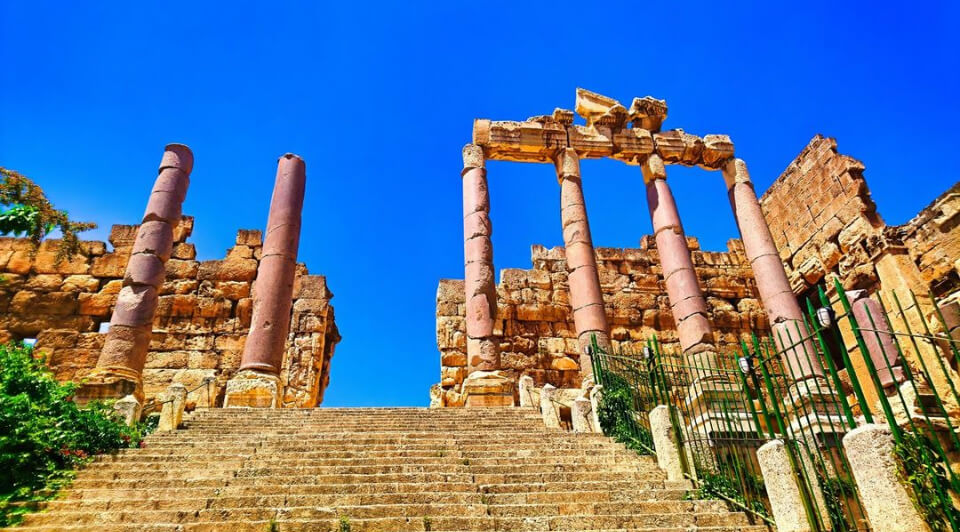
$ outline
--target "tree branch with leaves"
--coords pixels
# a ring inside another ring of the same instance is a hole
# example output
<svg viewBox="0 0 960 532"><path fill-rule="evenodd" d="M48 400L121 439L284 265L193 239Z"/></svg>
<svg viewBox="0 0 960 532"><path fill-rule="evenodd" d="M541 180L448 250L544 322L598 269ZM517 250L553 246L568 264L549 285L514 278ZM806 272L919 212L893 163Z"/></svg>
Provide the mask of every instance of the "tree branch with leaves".
<svg viewBox="0 0 960 532"><path fill-rule="evenodd" d="M36 249L44 238L55 230L59 230L62 235L62 240L57 248L56 261L59 262L80 251L80 241L77 234L81 232L96 228L96 224L91 222L81 222L70 220L66 211L56 209L46 197L41 187L28 178L15 171L0 167L0 234L29 238Z"/></svg>

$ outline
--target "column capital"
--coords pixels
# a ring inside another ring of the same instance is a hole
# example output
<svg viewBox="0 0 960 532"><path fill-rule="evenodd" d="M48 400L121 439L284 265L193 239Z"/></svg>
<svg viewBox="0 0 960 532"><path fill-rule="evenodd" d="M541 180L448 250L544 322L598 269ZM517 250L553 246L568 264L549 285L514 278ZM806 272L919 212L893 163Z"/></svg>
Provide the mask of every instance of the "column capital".
<svg viewBox="0 0 960 532"><path fill-rule="evenodd" d="M738 183L746 183L752 186L752 182L745 162L739 158L734 158L727 161L722 168L722 174L727 186L728 190Z"/></svg>
<svg viewBox="0 0 960 532"><path fill-rule="evenodd" d="M468 171L475 168L485 169L485 159L482 147L475 144L468 144L463 147L462 153L463 161L463 170L462 175Z"/></svg>
<svg viewBox="0 0 960 532"><path fill-rule="evenodd" d="M666 179L666 174L665 165L662 158L658 155L654 153L644 158L640 163L641 171L643 175L644 183L647 184L657 179Z"/></svg>
<svg viewBox="0 0 960 532"><path fill-rule="evenodd" d="M558 180L561 181L565 178L570 177L580 177L580 172L579 157L576 151L572 148L568 148L561 149L554 158L554 162L557 174Z"/></svg>

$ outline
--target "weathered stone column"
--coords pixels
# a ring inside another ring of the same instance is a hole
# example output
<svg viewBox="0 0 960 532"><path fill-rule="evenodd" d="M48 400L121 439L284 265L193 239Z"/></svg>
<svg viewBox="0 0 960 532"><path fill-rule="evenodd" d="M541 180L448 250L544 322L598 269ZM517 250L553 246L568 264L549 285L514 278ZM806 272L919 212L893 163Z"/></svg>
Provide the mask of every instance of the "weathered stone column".
<svg viewBox="0 0 960 532"><path fill-rule="evenodd" d="M494 323L497 307L493 260L492 235L492 226L489 215L490 203L483 151L480 147L472 144L463 147L463 161L464 167L462 172L463 202L467 344L468 372L500 370L500 360L497 340L494 334Z"/></svg>
<svg viewBox="0 0 960 532"><path fill-rule="evenodd" d="M142 373L146 360L152 329L153 320L158 301L158 290L165 278L165 264L172 254L173 232L180 220L182 204L186 196L194 157L188 147L180 144L171 144L166 146L159 168L159 174L155 182L127 264L122 287L117 299L104 345L95 369L87 376L76 397L80 403L94 399L119 398L132 395L143 404Z"/></svg>
<svg viewBox="0 0 960 532"><path fill-rule="evenodd" d="M301 217L306 181L304 160L289 152L279 159L263 247L254 288L251 327L244 348L239 372L227 383L224 406L279 407L281 386L278 374L282 365L291 316L292 297L300 235Z"/></svg>
<svg viewBox="0 0 960 532"><path fill-rule="evenodd" d="M675 200L667 183L664 163L658 155L652 154L640 165L646 186L647 201L663 275L682 350L689 365L701 369L691 376L698 379L716 365L713 329L708 318L708 310L693 263Z"/></svg>
<svg viewBox="0 0 960 532"><path fill-rule="evenodd" d="M464 231L466 324L467 340L467 366L468 372L461 389L466 407L499 406L512 406L514 402L513 394L514 382L500 371L500 362L498 338L493 334L497 308L491 236L492 227L489 215L490 205L483 150L479 146L468 144L463 149L463 168L462 172Z"/></svg>
<svg viewBox="0 0 960 532"><path fill-rule="evenodd" d="M773 335L783 352L783 361L789 365L796 380L823 376L823 370L810 339L794 346L800 338L809 336L800 307L788 281L785 270L748 173L745 162L740 159L731 159L721 169L727 185L730 202L763 304L768 314Z"/></svg>
<svg viewBox="0 0 960 532"><path fill-rule="evenodd" d="M561 186L561 214L570 297L580 353L581 376L586 380L592 380L592 366L588 349L592 342L592 337L596 336L598 345L605 350L610 351L609 329L605 313L595 254L584 200L578 155L574 149L564 148L555 159L556 173Z"/></svg>

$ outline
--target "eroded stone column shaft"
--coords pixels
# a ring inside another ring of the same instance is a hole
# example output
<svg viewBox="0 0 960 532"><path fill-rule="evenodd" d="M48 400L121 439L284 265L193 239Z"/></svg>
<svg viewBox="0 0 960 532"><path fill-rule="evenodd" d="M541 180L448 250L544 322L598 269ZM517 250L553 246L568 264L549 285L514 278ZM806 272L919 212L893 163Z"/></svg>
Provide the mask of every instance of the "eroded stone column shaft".
<svg viewBox="0 0 960 532"><path fill-rule="evenodd" d="M304 161L296 155L288 153L279 159L278 166L261 257L254 289L251 328L245 344L239 370L252 370L273 375L278 374L281 367L288 333L301 224L301 215L304 197L306 178Z"/></svg>
<svg viewBox="0 0 960 532"><path fill-rule="evenodd" d="M483 151L481 147L470 144L463 148L463 168L462 173L464 236L466 321L468 372L500 370L500 360L497 339L493 334L497 307L493 260L492 235L492 226L489 215L490 202Z"/></svg>
<svg viewBox="0 0 960 532"><path fill-rule="evenodd" d="M658 155L652 153L641 166L646 186L647 200L663 275L682 350L687 356L688 363L701 370L706 370L715 366L713 359L700 360L692 357L697 353L715 353L713 331L708 316L706 301L700 287L674 197L667 183L664 163Z"/></svg>
<svg viewBox="0 0 960 532"><path fill-rule="evenodd" d="M597 338L598 346L610 352L609 329L605 312L594 249L589 226L582 186L578 155L573 149L567 148L559 153L555 161L557 175L561 188L561 215L570 298L578 340L581 374L585 377L592 376L592 366L588 352L593 336Z"/></svg>
<svg viewBox="0 0 960 532"><path fill-rule="evenodd" d="M762 302L768 314L773 336L783 354L783 361L789 365L793 378L799 380L810 377L823 377L823 370L806 327L799 304L791 288L777 249L743 160L733 158L724 165L722 172L727 185L729 199Z"/></svg>
<svg viewBox="0 0 960 532"><path fill-rule="evenodd" d="M159 174L154 185L132 249L104 345L97 363L97 372L119 376L139 383L146 359L152 330L152 324L158 301L158 290L165 278L165 264L171 255L173 246L173 233L181 217L182 204L186 196L194 157L188 147L180 144L171 144L166 147L159 168Z"/></svg>

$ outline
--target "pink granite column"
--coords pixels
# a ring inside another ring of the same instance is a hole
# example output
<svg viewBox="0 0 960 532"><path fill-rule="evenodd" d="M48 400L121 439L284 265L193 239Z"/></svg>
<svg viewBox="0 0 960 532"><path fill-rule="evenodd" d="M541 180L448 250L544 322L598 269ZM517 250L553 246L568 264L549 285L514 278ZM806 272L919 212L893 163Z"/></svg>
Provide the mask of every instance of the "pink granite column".
<svg viewBox="0 0 960 532"><path fill-rule="evenodd" d="M715 361L707 355L694 356L699 353L715 353L713 331L708 316L706 301L701 290L675 200L667 183L664 163L657 154L651 154L640 164L646 186L647 200L664 280L681 346L689 364L707 370L714 367Z"/></svg>
<svg viewBox="0 0 960 532"><path fill-rule="evenodd" d="M466 318L468 374L477 371L489 371L501 369L497 340L494 334L494 322L497 308L491 236L492 227L489 215L489 196L483 151L481 147L472 144L464 146L462 175L464 235Z"/></svg>
<svg viewBox="0 0 960 532"><path fill-rule="evenodd" d="M561 187L561 215L570 297L580 353L580 364L581 374L585 379L592 378L592 366L588 350L595 335L600 348L610 351L609 327L607 322L594 249L584 200L578 155L574 149L566 148L560 152L555 160L556 171Z"/></svg>
<svg viewBox="0 0 960 532"><path fill-rule="evenodd" d="M279 159L277 173L255 285L251 325L242 356L240 370L253 370L275 375L279 373L282 363L289 327L298 250L306 179L304 161L296 155L288 153Z"/></svg>
<svg viewBox="0 0 960 532"><path fill-rule="evenodd" d="M181 207L186 195L193 163L193 156L189 148L180 144L169 144L165 149L154 186L134 242L103 348L95 369L87 378L77 396L82 400L113 397L117 398L132 394L142 403L142 373L148 352L153 320L158 301L158 290L165 278L165 265L172 252L174 230L181 219Z"/></svg>
<svg viewBox="0 0 960 532"><path fill-rule="evenodd" d="M783 361L789 365L796 380L823 376L823 370L811 340L799 342L800 338L805 338L809 336L798 301L791 288L777 249L743 160L732 159L723 166L722 172L728 188L728 195L744 246L747 258L750 262L762 302L768 314L773 334L783 352Z"/></svg>
<svg viewBox="0 0 960 532"><path fill-rule="evenodd" d="M302 209L306 182L305 163L299 156L287 153L279 159L262 252L254 286L251 325L244 347L239 371L227 384L224 406L279 407L281 384L278 377L283 360L289 328L297 257L300 235Z"/></svg>
<svg viewBox="0 0 960 532"><path fill-rule="evenodd" d="M851 290L846 293L851 305L851 310L861 329L864 342L881 384L885 388L901 383L904 379L895 339L890 329L881 305L876 301L869 297L865 290Z"/></svg>

